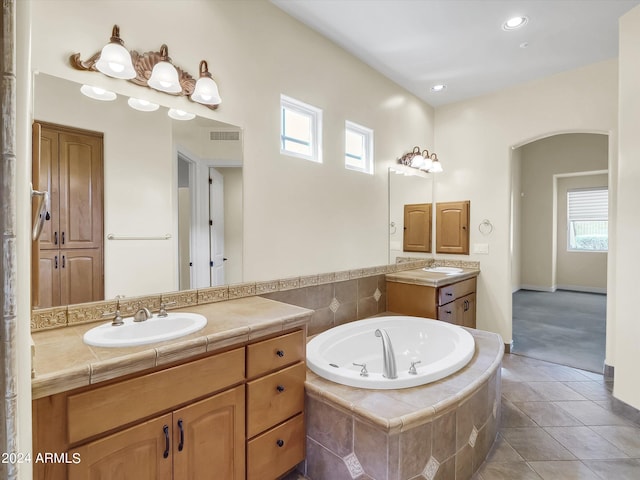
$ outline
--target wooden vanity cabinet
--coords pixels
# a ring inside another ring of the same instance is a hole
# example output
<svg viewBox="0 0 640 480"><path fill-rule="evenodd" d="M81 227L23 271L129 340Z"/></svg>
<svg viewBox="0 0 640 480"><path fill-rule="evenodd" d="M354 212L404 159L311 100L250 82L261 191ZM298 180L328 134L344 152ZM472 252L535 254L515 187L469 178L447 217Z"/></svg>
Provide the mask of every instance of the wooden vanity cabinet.
<svg viewBox="0 0 640 480"><path fill-rule="evenodd" d="M437 319L454 324L472 328L476 328L476 279L475 277L444 286L438 287L407 283L387 281L387 306L389 311L400 314Z"/></svg>
<svg viewBox="0 0 640 480"><path fill-rule="evenodd" d="M304 425L305 331L298 330L289 333L157 371L37 399L33 401L34 454L50 452L65 456L68 462L34 463L34 478L40 480L86 480L112 478L138 480L208 479L225 480L242 480L246 478L274 480L304 459L305 439Z"/></svg>
<svg viewBox="0 0 640 480"><path fill-rule="evenodd" d="M304 397L304 384L306 376L305 355L306 344L304 332L297 331L289 334L260 342L247 346L247 430L247 480L260 480L275 479L293 468L305 458Z"/></svg>
<svg viewBox="0 0 640 480"><path fill-rule="evenodd" d="M436 253L459 254L469 255L470 217L470 201L460 201L458 202L441 202L436 204Z"/></svg>

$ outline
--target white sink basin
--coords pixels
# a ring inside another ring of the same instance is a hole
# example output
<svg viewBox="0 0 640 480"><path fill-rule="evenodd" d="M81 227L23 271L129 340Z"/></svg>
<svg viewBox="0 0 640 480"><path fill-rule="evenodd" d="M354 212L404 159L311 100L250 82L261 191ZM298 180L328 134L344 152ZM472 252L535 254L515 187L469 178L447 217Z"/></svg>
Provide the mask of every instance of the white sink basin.
<svg viewBox="0 0 640 480"><path fill-rule="evenodd" d="M203 328L207 323L207 318L200 314L171 312L167 317L155 316L145 321L139 322L134 322L132 317L124 318L124 325L114 326L110 323L102 324L86 332L83 337L84 343L94 346L105 347L125 347L136 346L174 339L193 333Z"/></svg>
<svg viewBox="0 0 640 480"><path fill-rule="evenodd" d="M440 266L438 267L424 268L423 270L430 272L436 273L440 273L448 275L453 275L458 274L463 272L463 268L453 267Z"/></svg>

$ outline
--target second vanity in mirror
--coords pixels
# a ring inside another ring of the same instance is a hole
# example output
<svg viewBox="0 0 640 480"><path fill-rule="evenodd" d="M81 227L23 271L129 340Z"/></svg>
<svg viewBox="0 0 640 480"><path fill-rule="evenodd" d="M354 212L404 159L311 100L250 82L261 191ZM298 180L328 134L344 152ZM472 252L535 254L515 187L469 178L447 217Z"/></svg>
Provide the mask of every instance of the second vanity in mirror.
<svg viewBox="0 0 640 480"><path fill-rule="evenodd" d="M81 94L79 84L45 74L34 76L34 118L38 128L34 128L34 189L51 192L50 219L45 225L39 247L34 245L33 288L33 308L41 308L108 299L242 282L242 133L239 127L199 117L189 121L172 120L164 107L154 112L143 112L129 108L126 96L107 102L91 99ZM73 244L72 239L81 237L84 241Z"/></svg>

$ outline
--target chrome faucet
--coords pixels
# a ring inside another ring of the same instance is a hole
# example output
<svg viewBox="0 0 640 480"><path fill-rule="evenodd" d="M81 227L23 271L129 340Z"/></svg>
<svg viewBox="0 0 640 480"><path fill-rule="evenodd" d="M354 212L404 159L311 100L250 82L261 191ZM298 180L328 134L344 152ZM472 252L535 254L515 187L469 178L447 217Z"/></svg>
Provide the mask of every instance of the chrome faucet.
<svg viewBox="0 0 640 480"><path fill-rule="evenodd" d="M393 379L397 378L397 373L395 356L392 344L387 332L383 329L376 329L375 332L376 337L380 337L382 339L383 355L383 376L389 379Z"/></svg>
<svg viewBox="0 0 640 480"><path fill-rule="evenodd" d="M153 316L151 312L148 308L144 307L142 307L135 313L133 318L135 322L141 322L146 320L153 317L151 316Z"/></svg>

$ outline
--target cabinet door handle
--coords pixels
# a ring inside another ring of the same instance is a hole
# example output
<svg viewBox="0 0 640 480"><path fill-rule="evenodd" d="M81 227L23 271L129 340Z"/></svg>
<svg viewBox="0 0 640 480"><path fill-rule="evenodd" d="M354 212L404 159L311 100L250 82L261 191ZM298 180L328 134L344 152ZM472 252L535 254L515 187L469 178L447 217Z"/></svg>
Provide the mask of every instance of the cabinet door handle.
<svg viewBox="0 0 640 480"><path fill-rule="evenodd" d="M58 255L54 256L54 269L57 269L58 267L58 256L56 256Z"/></svg>
<svg viewBox="0 0 640 480"><path fill-rule="evenodd" d="M282 350L277 350L276 353L277 356L281 358L285 356L285 352Z"/></svg>
<svg viewBox="0 0 640 480"><path fill-rule="evenodd" d="M58 231L54 232L54 245L57 245L58 243L58 232L56 232Z"/></svg>
<svg viewBox="0 0 640 480"><path fill-rule="evenodd" d="M163 458L168 458L169 454L170 444L169 431L169 427L166 425L163 426L163 430L165 437L165 450L163 454Z"/></svg>
<svg viewBox="0 0 640 480"><path fill-rule="evenodd" d="M178 451L182 451L184 447L184 434L183 423L182 419L179 419L177 423L178 424L179 432L179 440Z"/></svg>
<svg viewBox="0 0 640 480"><path fill-rule="evenodd" d="M61 235L61 244L64 245L65 243L65 232L62 232Z"/></svg>
<svg viewBox="0 0 640 480"><path fill-rule="evenodd" d="M285 387L282 385L277 385L276 390L279 392L277 393L281 393L285 391Z"/></svg>
<svg viewBox="0 0 640 480"><path fill-rule="evenodd" d="M280 439L279 438L276 442L277 446L279 447L283 447L285 443L284 440Z"/></svg>
<svg viewBox="0 0 640 480"><path fill-rule="evenodd" d="M63 255L62 258L62 268L65 268L65 255Z"/></svg>

